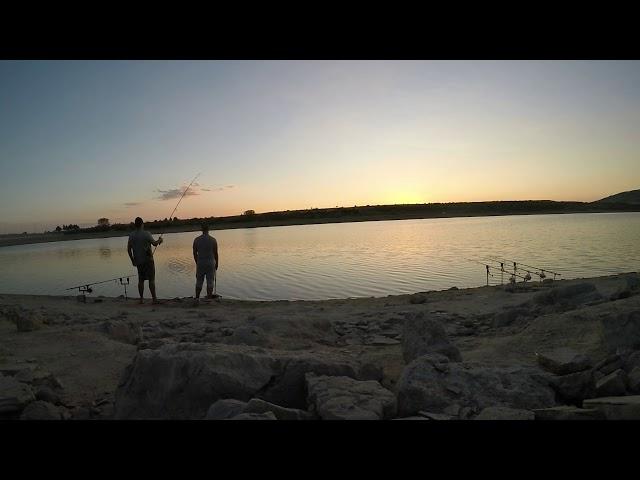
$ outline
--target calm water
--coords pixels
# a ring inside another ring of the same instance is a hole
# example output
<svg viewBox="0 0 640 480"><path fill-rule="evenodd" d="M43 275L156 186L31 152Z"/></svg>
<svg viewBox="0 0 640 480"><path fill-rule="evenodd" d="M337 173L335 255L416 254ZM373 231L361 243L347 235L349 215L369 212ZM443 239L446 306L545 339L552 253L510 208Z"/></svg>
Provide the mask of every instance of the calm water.
<svg viewBox="0 0 640 480"><path fill-rule="evenodd" d="M640 270L640 213L615 213L459 218L369 222L242 229L211 232L218 240L220 251L217 292L227 298L262 300L285 299L318 299L391 295L459 287L472 287L486 284L485 267L465 259L498 256L561 272L564 279ZM103 239L81 240L0 248L0 292L60 295L75 294L63 291L66 287L137 273L126 253L126 236ZM197 232L166 234L155 256L158 295L162 298L193 295L195 268L191 251L192 242ZM117 296L123 293L122 287L114 283L95 286L93 295ZM129 292L137 296L136 285L132 283ZM501 282L499 276L491 282Z"/></svg>

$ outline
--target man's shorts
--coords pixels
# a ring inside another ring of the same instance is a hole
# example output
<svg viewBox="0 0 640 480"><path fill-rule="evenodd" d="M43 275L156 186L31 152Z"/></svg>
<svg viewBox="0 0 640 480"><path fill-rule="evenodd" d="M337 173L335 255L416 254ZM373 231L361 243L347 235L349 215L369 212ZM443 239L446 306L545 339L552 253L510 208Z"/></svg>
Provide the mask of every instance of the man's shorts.
<svg viewBox="0 0 640 480"><path fill-rule="evenodd" d="M138 273L138 277L139 281L147 280L154 283L155 277L155 265L153 259L142 264L137 266Z"/></svg>
<svg viewBox="0 0 640 480"><path fill-rule="evenodd" d="M214 264L209 264L207 265L197 265L196 272L196 287L201 288L203 284L204 278L206 275L207 283L207 287L211 288L213 279L214 271Z"/></svg>

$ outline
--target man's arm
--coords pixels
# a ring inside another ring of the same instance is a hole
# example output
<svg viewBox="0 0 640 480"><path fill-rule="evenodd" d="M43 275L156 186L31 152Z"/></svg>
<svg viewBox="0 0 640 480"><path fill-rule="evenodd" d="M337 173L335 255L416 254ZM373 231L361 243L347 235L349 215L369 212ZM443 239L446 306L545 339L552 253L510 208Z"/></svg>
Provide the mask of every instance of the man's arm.
<svg viewBox="0 0 640 480"><path fill-rule="evenodd" d="M135 264L133 253L133 247L132 243L131 238L129 238L127 246L127 250L128 254L133 266L137 266Z"/></svg>
<svg viewBox="0 0 640 480"><path fill-rule="evenodd" d="M196 264L197 264L198 258L196 243L196 240L194 240L193 245L193 257Z"/></svg>
<svg viewBox="0 0 640 480"><path fill-rule="evenodd" d="M163 242L163 240L161 236L157 241L154 241L152 236L149 232L149 240L152 245L157 247L159 245Z"/></svg>
<svg viewBox="0 0 640 480"><path fill-rule="evenodd" d="M213 253L216 265L216 270L217 270L219 265L218 248L217 242L214 238L213 247Z"/></svg>

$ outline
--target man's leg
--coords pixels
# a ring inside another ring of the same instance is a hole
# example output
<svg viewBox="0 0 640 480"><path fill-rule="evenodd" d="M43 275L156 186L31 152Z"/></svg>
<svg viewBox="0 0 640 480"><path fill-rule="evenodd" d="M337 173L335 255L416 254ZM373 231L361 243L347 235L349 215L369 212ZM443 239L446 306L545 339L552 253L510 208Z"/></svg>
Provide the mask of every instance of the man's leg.
<svg viewBox="0 0 640 480"><path fill-rule="evenodd" d="M156 290L155 285L155 281L151 280L149 280L149 289L151 293L153 300L154 303L157 303Z"/></svg>
<svg viewBox="0 0 640 480"><path fill-rule="evenodd" d="M195 304L199 304L199 299L202 289L204 277L203 273L199 267L197 267L196 270L196 276L195 297Z"/></svg>
<svg viewBox="0 0 640 480"><path fill-rule="evenodd" d="M144 284L144 280L139 280L138 283L138 288L140 299L139 298L139 303L143 303Z"/></svg>
<svg viewBox="0 0 640 480"><path fill-rule="evenodd" d="M213 299L213 286L212 282L213 272L213 268L209 268L206 274L207 286L207 298L211 299L212 297Z"/></svg>

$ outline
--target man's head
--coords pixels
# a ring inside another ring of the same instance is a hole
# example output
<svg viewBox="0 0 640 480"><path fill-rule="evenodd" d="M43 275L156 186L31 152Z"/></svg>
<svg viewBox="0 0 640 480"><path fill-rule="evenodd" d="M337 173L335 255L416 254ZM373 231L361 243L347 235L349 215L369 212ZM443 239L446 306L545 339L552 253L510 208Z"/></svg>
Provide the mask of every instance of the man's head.
<svg viewBox="0 0 640 480"><path fill-rule="evenodd" d="M204 234L208 234L209 230L209 225L207 224L203 224L201 225L201 229L203 233Z"/></svg>
<svg viewBox="0 0 640 480"><path fill-rule="evenodd" d="M142 228L143 224L143 221L141 217L136 217L135 221L135 225L138 229Z"/></svg>

